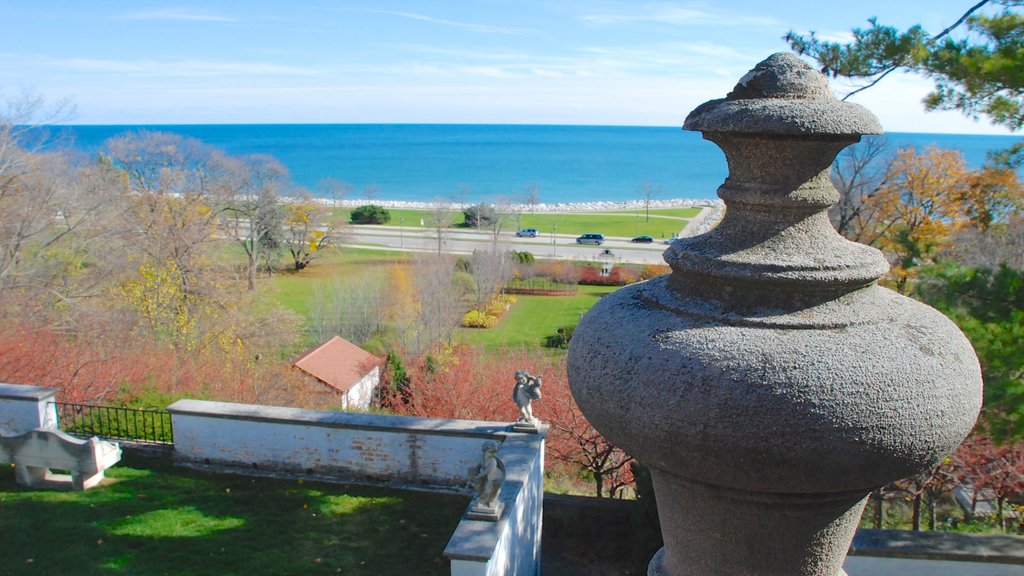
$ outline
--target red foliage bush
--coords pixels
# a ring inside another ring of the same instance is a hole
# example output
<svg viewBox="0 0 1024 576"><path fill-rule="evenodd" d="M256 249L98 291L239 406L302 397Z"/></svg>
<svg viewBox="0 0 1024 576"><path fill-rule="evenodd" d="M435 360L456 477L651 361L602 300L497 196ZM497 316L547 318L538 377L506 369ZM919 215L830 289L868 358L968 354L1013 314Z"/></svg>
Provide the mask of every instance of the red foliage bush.
<svg viewBox="0 0 1024 576"><path fill-rule="evenodd" d="M579 270L578 283L584 285L613 286L621 286L637 282L641 280L641 272L632 268L624 266L614 266L611 270L609 276L601 276L601 267L587 266L582 266Z"/></svg>
<svg viewBox="0 0 1024 576"><path fill-rule="evenodd" d="M547 441L547 469L561 469L575 475L582 470L592 474L599 496L614 494L633 481L628 463L633 459L609 443L590 425L580 411L569 390L564 360L522 350L488 352L462 344L444 351L405 360L406 372L409 379L408 390L404 392L385 385L386 392L382 400L383 406L397 413L417 416L513 422L518 418L518 411L512 399L515 370L525 370L543 378L542 398L533 404L534 414L544 422L551 425Z"/></svg>
<svg viewBox="0 0 1024 576"><path fill-rule="evenodd" d="M187 353L159 343L139 341L127 335L117 336L105 331L95 338L62 334L50 327L17 324L5 326L0 333L0 382L52 387L58 390L58 399L63 402L100 404L111 403L137 406L144 399L207 398L228 401L313 407L324 402L314 397L316 386L304 383L299 375L284 363L258 362L240 352L233 354L219 352Z"/></svg>

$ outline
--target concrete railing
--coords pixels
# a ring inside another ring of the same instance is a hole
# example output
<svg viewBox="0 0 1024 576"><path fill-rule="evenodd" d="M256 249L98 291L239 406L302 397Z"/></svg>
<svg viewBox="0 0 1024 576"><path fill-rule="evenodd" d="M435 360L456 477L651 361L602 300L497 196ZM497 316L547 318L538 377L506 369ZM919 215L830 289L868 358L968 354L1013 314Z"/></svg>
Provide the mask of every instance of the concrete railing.
<svg viewBox="0 0 1024 576"><path fill-rule="evenodd" d="M504 506L501 516L496 522L490 521L463 519L457 527L444 552L444 556L450 559L452 576L540 575L544 467L544 436L535 434L509 434L501 445L497 456L504 462L506 476L499 498Z"/></svg>
<svg viewBox="0 0 1024 576"><path fill-rule="evenodd" d="M0 435L15 436L42 427L56 426L57 419L53 402L57 393L56 389L42 387L0 383Z"/></svg>
<svg viewBox="0 0 1024 576"><path fill-rule="evenodd" d="M512 433L509 424L479 421L453 420L333 412L188 400L181 400L170 406L175 434L175 457L179 462L196 466L210 466L329 477L333 479L380 482L416 487L465 488L468 469L479 461L483 441L491 439L500 443L498 456L505 465L506 476L499 498L505 507L499 521L461 520L443 554L451 560L453 576L539 575L542 514L544 437L540 435Z"/></svg>

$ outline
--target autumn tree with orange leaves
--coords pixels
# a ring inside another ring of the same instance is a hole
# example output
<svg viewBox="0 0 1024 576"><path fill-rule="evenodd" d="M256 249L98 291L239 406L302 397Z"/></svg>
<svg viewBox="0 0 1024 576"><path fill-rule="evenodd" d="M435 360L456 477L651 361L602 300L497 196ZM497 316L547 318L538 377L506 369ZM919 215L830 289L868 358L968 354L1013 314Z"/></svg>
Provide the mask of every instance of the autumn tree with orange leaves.
<svg viewBox="0 0 1024 576"><path fill-rule="evenodd" d="M904 293L918 266L932 262L941 251L948 247L953 233L967 228L984 229L1001 220L1021 206L1024 191L1014 170L991 162L979 169L970 169L959 151L930 146L923 149L901 148L888 161L880 181L870 189L853 188L845 189L842 183L854 180L854 176L845 172L865 169L856 163L837 164L836 170L840 174L832 179L840 183L841 205L855 206L855 213L845 214L838 228L846 237L878 248L886 254L892 264L891 275L896 288ZM874 153L873 158L881 161L883 155Z"/></svg>

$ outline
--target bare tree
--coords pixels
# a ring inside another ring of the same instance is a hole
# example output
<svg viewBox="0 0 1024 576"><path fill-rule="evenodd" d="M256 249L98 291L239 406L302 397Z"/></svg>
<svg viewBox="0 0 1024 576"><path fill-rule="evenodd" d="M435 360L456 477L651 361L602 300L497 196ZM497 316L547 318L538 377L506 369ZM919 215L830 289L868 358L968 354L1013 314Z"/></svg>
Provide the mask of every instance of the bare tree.
<svg viewBox="0 0 1024 576"><path fill-rule="evenodd" d="M500 238L500 234L504 228L513 217L516 219L517 229L521 212L516 204L508 197L499 197L493 206L494 212L494 216L488 223L488 228L492 238L492 245L497 245Z"/></svg>
<svg viewBox="0 0 1024 576"><path fill-rule="evenodd" d="M889 153L887 140L883 137L868 136L856 145L844 149L835 160L831 173L831 179L840 196L839 200L829 209L829 216L837 231L843 236L855 241L863 241L869 223L874 222L874 213L878 206L866 201L878 190L885 180Z"/></svg>
<svg viewBox="0 0 1024 576"><path fill-rule="evenodd" d="M469 196L471 189L471 185L464 183L460 183L456 186L458 191L453 195L453 200L460 209L464 209L469 204Z"/></svg>
<svg viewBox="0 0 1024 576"><path fill-rule="evenodd" d="M221 211L238 192L237 163L220 151L195 140L174 134L142 131L123 135L109 140L106 145L114 166L122 171L130 192L129 207L125 212L127 227L133 231L135 275L122 281L119 286L124 302L137 314L143 328L185 350L194 351L231 340L242 315L236 311L241 303L235 281L213 258L210 250Z"/></svg>
<svg viewBox="0 0 1024 576"><path fill-rule="evenodd" d="M0 113L0 313L15 312L24 320L43 313L55 320L76 312L78 304L101 293L109 286L110 272L124 265L124 256L118 251L117 233L120 229L117 213L123 205L125 189L108 162L89 163L83 158L45 151L46 135L41 126L69 118L74 108L64 101L49 108L41 96L25 93L7 100Z"/></svg>
<svg viewBox="0 0 1024 576"><path fill-rule="evenodd" d="M364 187L364 192L367 202L372 203L377 198L379 191L379 187L375 184L369 184Z"/></svg>
<svg viewBox="0 0 1024 576"><path fill-rule="evenodd" d="M526 189L523 203L529 206L531 213L535 211L540 202L539 192L540 186L535 183L526 184Z"/></svg>
<svg viewBox="0 0 1024 576"><path fill-rule="evenodd" d="M287 177L287 169L270 155L255 154L242 157L235 162L238 181L236 194L227 200L220 221L224 232L242 247L246 255L247 286L250 291L255 290L257 271L262 249L266 247L271 236L278 232L280 221L277 189Z"/></svg>
<svg viewBox="0 0 1024 576"><path fill-rule="evenodd" d="M966 266L980 268L997 269L1001 264L1016 270L1024 270L1024 216L1011 216L1007 222L992 225L983 230L976 227L967 227L955 233L954 240L951 244L951 251L956 259Z"/></svg>
<svg viewBox="0 0 1024 576"><path fill-rule="evenodd" d="M419 329L415 343L411 348L415 351L423 351L449 338L453 332L464 307L460 300L460 293L454 283L455 271L454 258L448 255L431 255L423 254L417 256L413 265L414 281L419 301L418 317Z"/></svg>
<svg viewBox="0 0 1024 576"><path fill-rule="evenodd" d="M470 264L477 287L476 298L476 308L482 310L492 298L502 290L512 277L515 267L515 261L511 253L500 249L495 245L489 250L474 250L470 258Z"/></svg>
<svg viewBox="0 0 1024 576"><path fill-rule="evenodd" d="M75 113L75 106L68 100L61 100L48 107L44 96L26 91L5 99L0 110L0 196L11 183L30 170L36 153L40 152L47 136L43 127L71 119Z"/></svg>
<svg viewBox="0 0 1024 576"><path fill-rule="evenodd" d="M21 175L8 181L0 197L0 301L12 307L18 299L18 313L22 318L59 311L64 318L75 312L74 307L86 299L98 297L109 285L114 271L125 267L119 212L123 208L124 188L109 164L78 164L64 155L38 153L19 168Z"/></svg>
<svg viewBox="0 0 1024 576"><path fill-rule="evenodd" d="M317 191L322 197L331 198L332 206L336 208L340 202L344 201L353 187L347 183L335 178L326 178L319 181L317 185Z"/></svg>
<svg viewBox="0 0 1024 576"><path fill-rule="evenodd" d="M283 221L284 231L284 243L292 257L295 270L301 270L308 266L314 258L328 248L338 246L348 234L349 228L342 216L334 213L332 209L315 202L309 194L300 192L299 195L293 197L284 207L285 212Z"/></svg>
<svg viewBox="0 0 1024 576"><path fill-rule="evenodd" d="M432 205L428 217L428 223L434 232L437 242L437 249L438 255L442 253L444 243L453 221L453 212L450 204L440 200L436 200Z"/></svg>
<svg viewBox="0 0 1024 576"><path fill-rule="evenodd" d="M645 206L646 218L645 222L650 222L650 206L652 201L660 195L661 190L659 184L645 181L641 183L639 190L639 195Z"/></svg>

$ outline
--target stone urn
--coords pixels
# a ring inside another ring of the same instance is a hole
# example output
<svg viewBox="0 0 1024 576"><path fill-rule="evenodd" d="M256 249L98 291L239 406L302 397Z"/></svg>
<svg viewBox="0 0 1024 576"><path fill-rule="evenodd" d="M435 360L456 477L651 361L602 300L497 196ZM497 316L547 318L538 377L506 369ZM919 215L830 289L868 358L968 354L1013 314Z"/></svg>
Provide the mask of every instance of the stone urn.
<svg viewBox="0 0 1024 576"><path fill-rule="evenodd" d="M876 284L889 265L878 250L842 239L828 221L827 210L839 197L828 176L835 155L865 134L881 133L877 119L863 107L836 100L824 77L792 54L775 54L754 67L726 98L703 103L685 119L684 129L700 131L724 151L730 175L717 191L727 207L723 221L708 234L678 240L664 253L673 273L621 289L602 299L580 322L569 347L568 370L572 392L586 417L608 439L651 468L665 544L650 563L649 574L671 576L838 576L869 492L935 464L960 443L973 427L981 405L981 374L973 349L958 328L936 310Z"/></svg>

